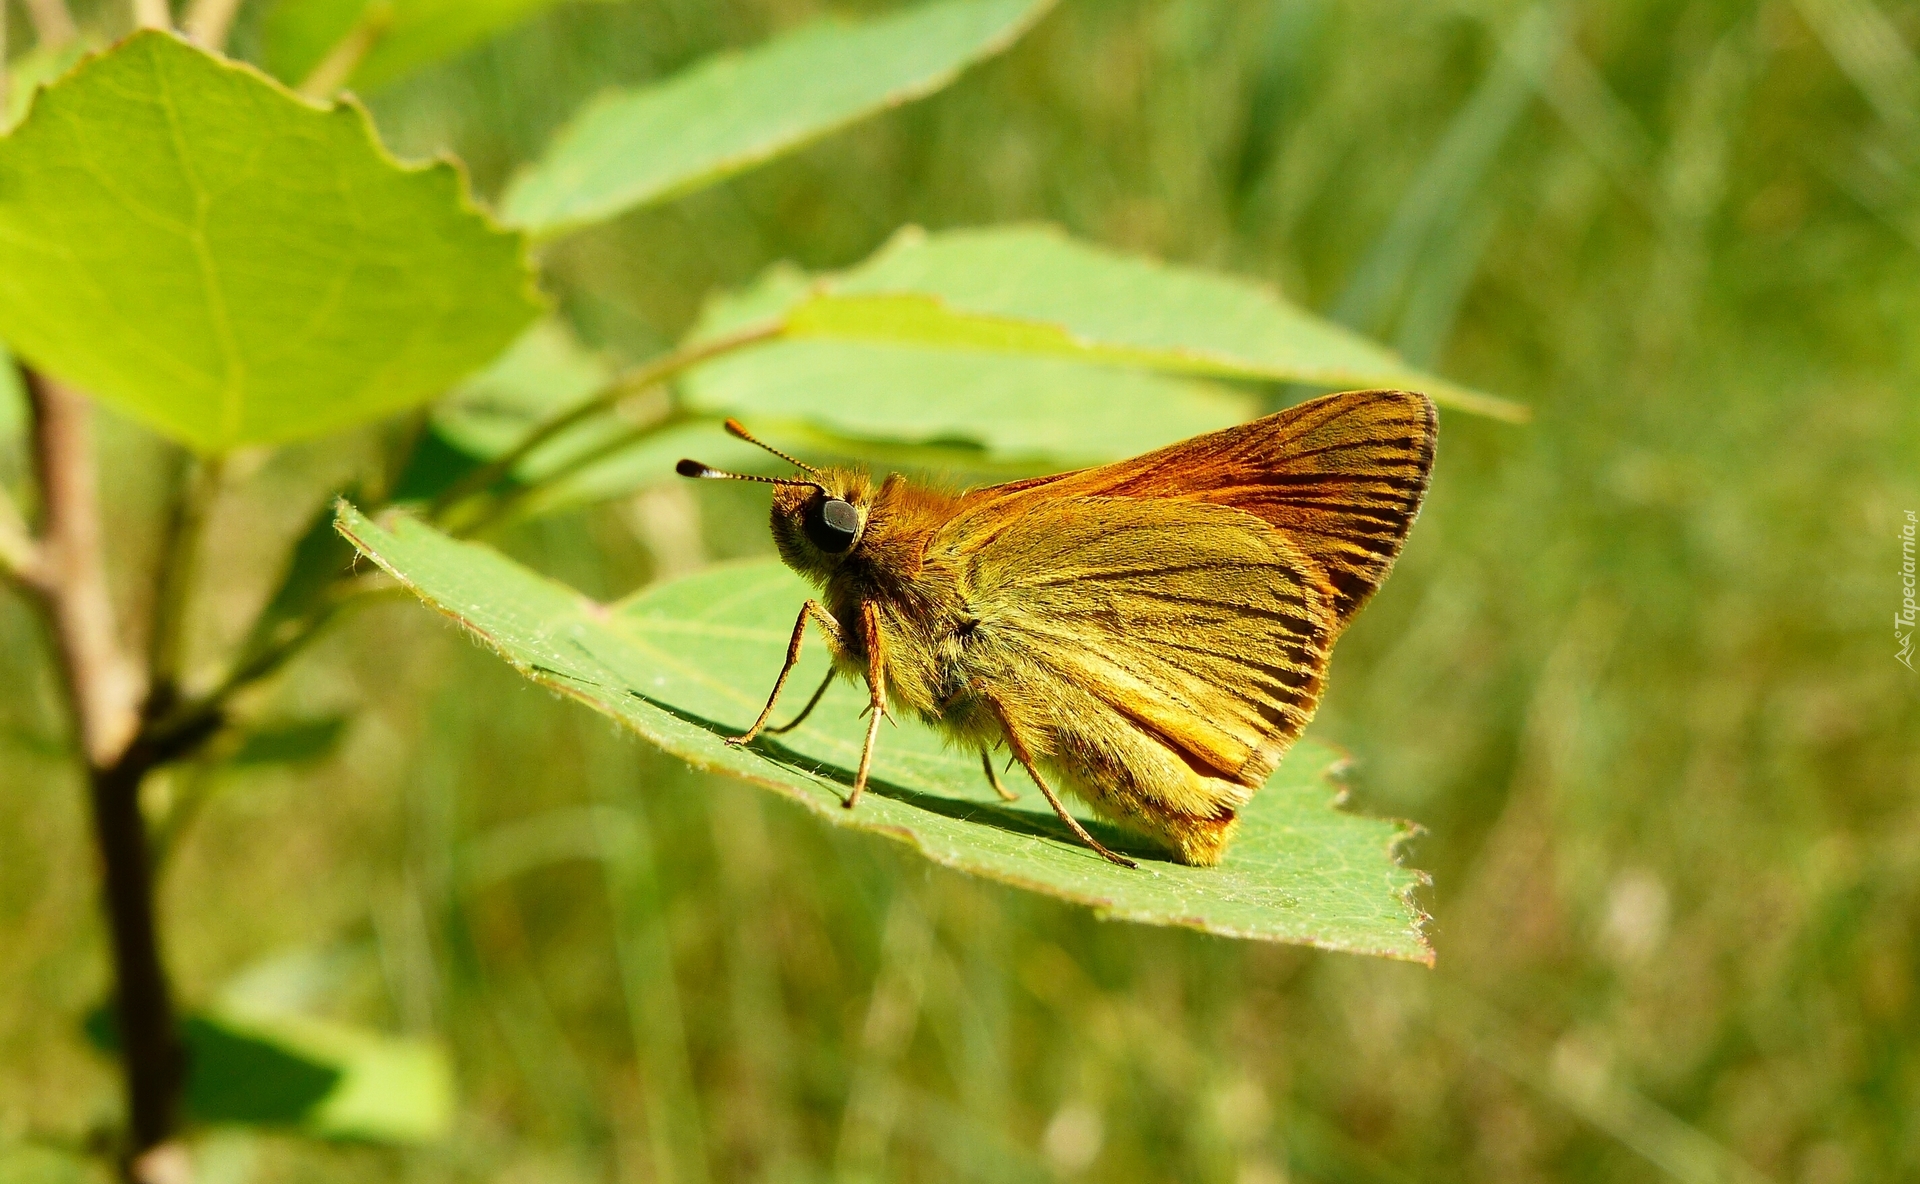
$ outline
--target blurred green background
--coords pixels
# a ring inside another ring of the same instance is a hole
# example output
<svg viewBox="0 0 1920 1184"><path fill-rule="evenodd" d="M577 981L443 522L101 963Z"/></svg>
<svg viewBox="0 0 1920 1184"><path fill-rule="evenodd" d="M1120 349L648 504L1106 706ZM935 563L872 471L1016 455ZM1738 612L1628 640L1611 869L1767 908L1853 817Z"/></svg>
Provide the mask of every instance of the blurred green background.
<svg viewBox="0 0 1920 1184"><path fill-rule="evenodd" d="M1446 414L1433 492L1396 575L1342 644L1315 734L1352 751L1355 805L1424 824L1410 861L1431 872L1437 970L1097 922L1085 912L935 869L887 844L829 830L750 788L697 775L523 680L412 601L380 605L332 634L266 693L292 714L355 710L341 747L316 766L172 774L156 791L205 801L163 869L167 952L190 1002L247 985L321 1014L439 1040L453 1053L460 1106L451 1138L409 1150L215 1131L197 1143L202 1181L1202 1180L1207 1181L1893 1181L1920 1178L1920 686L1894 658L1901 525L1920 491L1920 5L1831 0L1409 5L1378 0L1067 0L1018 46L942 93L734 182L555 245L546 259L559 306L588 341L630 359L670 345L709 295L783 258L827 268L860 260L897 228L1043 219L1105 244L1258 277L1457 380L1531 404L1528 427ZM68 765L37 628L18 602L0 604L0 1144L82 1148L118 1111L116 1078L79 1032L107 981L82 789ZM806 0L646 0L568 6L370 99L381 133L404 155L455 152L490 195L586 96L760 38L826 7ZM497 540L525 561L603 597L720 557L768 553L763 492L672 487L528 525ZM210 534L224 593L201 613L199 648L230 643L317 495L356 461L338 440L243 465ZM160 454L126 427L109 433L112 525L149 541ZM635 837L618 866L583 857L610 828Z"/></svg>

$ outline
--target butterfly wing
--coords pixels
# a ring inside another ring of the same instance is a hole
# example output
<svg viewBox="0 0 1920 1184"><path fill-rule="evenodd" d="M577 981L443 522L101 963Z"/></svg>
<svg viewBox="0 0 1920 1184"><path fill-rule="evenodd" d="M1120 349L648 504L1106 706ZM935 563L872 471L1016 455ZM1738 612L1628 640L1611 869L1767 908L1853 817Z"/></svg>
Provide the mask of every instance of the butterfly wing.
<svg viewBox="0 0 1920 1184"><path fill-rule="evenodd" d="M1090 694L1055 725L1056 732L1087 730L1091 716L1108 712L1180 754L1188 766L1256 787L1311 717L1318 701L1333 628L1330 599L1310 562L1261 520L1235 508L1176 500L1068 497L1038 500L996 532L990 548L969 548L962 537L951 554L937 557L961 571L960 589L974 621L969 652L979 655L974 682L992 686L1001 671L1024 672L1029 682Z"/></svg>
<svg viewBox="0 0 1920 1184"><path fill-rule="evenodd" d="M1434 454L1435 414L1426 397L1406 392L1358 392L1317 399L1266 418L1101 468L974 491L933 541L928 557L961 572L963 594L983 629L1019 650L1014 656L1091 693L1102 705L1167 746L1196 769L1251 788L1263 783L1317 707L1331 645L1359 607L1384 579L1420 506Z"/></svg>
<svg viewBox="0 0 1920 1184"><path fill-rule="evenodd" d="M1312 400L1249 423L1199 436L1141 456L1105 466L973 491L967 499L980 511L1019 514L1023 505L1048 497L1097 496L1210 502L1245 510L1281 533L1318 568L1330 591L1338 624L1343 627L1385 579L1414 521L1427 488L1437 440L1437 413L1430 399L1416 392L1382 390L1340 393Z"/></svg>

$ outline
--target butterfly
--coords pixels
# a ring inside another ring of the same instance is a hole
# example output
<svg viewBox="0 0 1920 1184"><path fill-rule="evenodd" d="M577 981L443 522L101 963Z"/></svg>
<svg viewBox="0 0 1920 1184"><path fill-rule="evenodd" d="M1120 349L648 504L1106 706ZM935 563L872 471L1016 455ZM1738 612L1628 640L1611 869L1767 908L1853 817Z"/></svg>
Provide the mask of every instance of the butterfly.
<svg viewBox="0 0 1920 1184"><path fill-rule="evenodd" d="M1238 815L1312 718L1324 689L1333 643L1387 576L1422 505L1436 452L1437 413L1422 393L1378 390L1334 394L1113 464L953 493L855 467L815 468L761 442L731 419L726 430L792 463L802 475L776 478L724 472L688 459L676 466L681 476L759 481L773 485L771 533L783 561L822 590L800 608L781 670L759 718L731 744L799 726L838 675L866 681L870 717L847 808L865 791L882 718L908 711L981 756L985 775L1001 797L1012 798L994 770L992 750L1006 748L1078 840L1114 863L1137 866L1095 839L1062 804L1056 782L1105 818L1191 865L1217 865L1231 840ZM835 666L797 718L777 729L768 726L812 623L826 636Z"/></svg>

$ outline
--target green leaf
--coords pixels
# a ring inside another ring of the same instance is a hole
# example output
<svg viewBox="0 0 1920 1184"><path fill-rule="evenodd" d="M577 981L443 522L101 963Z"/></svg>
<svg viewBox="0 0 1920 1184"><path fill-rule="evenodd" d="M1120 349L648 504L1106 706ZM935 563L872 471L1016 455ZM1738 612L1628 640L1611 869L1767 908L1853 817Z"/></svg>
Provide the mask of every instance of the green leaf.
<svg viewBox="0 0 1920 1184"><path fill-rule="evenodd" d="M298 85L347 36L365 24L372 37L372 46L354 68L344 84L366 94L435 61L455 55L553 5L556 0L283 0L270 9L263 27L264 61L268 70L290 85Z"/></svg>
<svg viewBox="0 0 1920 1184"><path fill-rule="evenodd" d="M539 311L520 239L491 227L469 202L461 174L447 163L403 169L379 146L365 112L351 105L322 109L306 103L252 69L209 56L166 33L147 30L87 62L44 92L25 121L0 143L0 333L22 357L206 453L325 434L424 402L500 352Z"/></svg>
<svg viewBox="0 0 1920 1184"><path fill-rule="evenodd" d="M344 1074L338 1067L289 1049L266 1033L246 1030L205 1016L190 1016L182 1024L191 1064L185 1098L186 1109L198 1122L261 1125L297 1124L335 1089Z"/></svg>
<svg viewBox="0 0 1920 1184"><path fill-rule="evenodd" d="M384 529L343 503L339 527L360 549L437 609L461 623L530 678L577 698L694 765L765 785L830 822L899 839L936 862L1093 907L1104 916L1430 962L1432 955L1410 896L1422 875L1399 865L1393 851L1408 834L1402 824L1338 811L1324 773L1336 754L1304 740L1244 813L1242 830L1221 867L1201 870L1163 862L1102 823L1090 824L1104 840L1144 856L1141 870L1116 868L1075 842L1033 792L1010 806L993 797L972 754L950 752L931 731L910 722L883 731L869 796L851 813L838 805L858 756L861 696L839 685L804 728L739 751L722 741L751 722L777 669L806 585L770 562L723 566L604 607L479 545L456 542L403 516ZM793 711L826 669L817 646L795 674Z"/></svg>
<svg viewBox="0 0 1920 1184"><path fill-rule="evenodd" d="M1271 287L1244 279L1127 256L1073 241L1050 227L1017 226L927 234L909 228L862 266L826 279L797 295L783 315L787 339L845 340L1072 359L1227 378L1288 382L1340 388L1395 387L1423 390L1441 404L1509 419L1525 418L1525 408L1446 381L1412 366L1386 348L1284 301Z"/></svg>
<svg viewBox="0 0 1920 1184"><path fill-rule="evenodd" d="M326 758L336 749L349 724L349 718L343 714L306 719L274 720L254 725L225 762L236 767L310 764Z"/></svg>
<svg viewBox="0 0 1920 1184"><path fill-rule="evenodd" d="M727 355L692 370L680 384L683 404L690 412L744 418L767 433L801 424L842 439L974 450L987 465L1038 468L1106 463L1254 417L1261 408L1253 394L1181 376L1093 364L1074 358L940 348L892 341L784 340ZM710 303L693 333L697 339L782 315L805 304L815 281L791 265L775 265L750 287Z"/></svg>
<svg viewBox="0 0 1920 1184"><path fill-rule="evenodd" d="M715 183L866 117L932 93L954 80L965 68L1012 45L1051 6L1052 0L939 0L859 24L822 19L746 51L718 55L658 84L609 94L586 106L556 138L545 156L516 179L502 200L503 217L542 236L566 231Z"/></svg>
<svg viewBox="0 0 1920 1184"><path fill-rule="evenodd" d="M1067 359L949 351L886 343L795 341L750 350L703 366L682 384L685 406L695 412L743 418L762 434L778 438L776 425L800 422L839 436L867 441L976 449L989 464L1065 468L1112 461L1253 418L1260 406L1252 395L1193 380L1128 369L1096 367Z"/></svg>
<svg viewBox="0 0 1920 1184"><path fill-rule="evenodd" d="M450 1125L453 1108L452 1069L443 1049L431 1041L399 1037L270 1008L225 1004L184 1017L180 1029L190 1062L183 1104L189 1118L198 1123L294 1127L313 1136L415 1144L441 1137ZM83 1024L88 1040L103 1052L117 1053L119 1042L113 1010L103 1005L89 1013Z"/></svg>
<svg viewBox="0 0 1920 1184"><path fill-rule="evenodd" d="M297 1015L226 1010L189 1019L186 1032L193 1065L187 1099L189 1112L201 1121L293 1125L312 1135L393 1143L419 1143L442 1137L452 1123L453 1093L451 1066L442 1048L428 1041L395 1037L356 1027Z"/></svg>
<svg viewBox="0 0 1920 1184"><path fill-rule="evenodd" d="M312 518L291 551L277 588L261 611L240 648L242 667L257 661L287 641L316 614L325 610L327 597L338 579L355 561L354 549L344 543L332 526L332 507L322 507Z"/></svg>

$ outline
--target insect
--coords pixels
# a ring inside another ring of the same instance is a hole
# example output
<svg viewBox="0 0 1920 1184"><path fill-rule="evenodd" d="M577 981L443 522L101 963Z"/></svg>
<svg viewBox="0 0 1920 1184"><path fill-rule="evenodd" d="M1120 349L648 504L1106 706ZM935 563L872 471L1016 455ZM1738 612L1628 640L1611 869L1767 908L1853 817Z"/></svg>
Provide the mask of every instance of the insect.
<svg viewBox="0 0 1920 1184"><path fill-rule="evenodd" d="M685 477L762 481L774 486L770 528L784 562L823 590L802 606L766 707L736 743L799 726L838 674L866 680L870 716L848 809L865 790L881 720L904 708L980 754L987 779L1007 799L990 754L1004 745L1076 837L1113 863L1136 865L1097 841L1062 805L1054 779L1120 828L1142 835L1189 865L1219 863L1242 809L1314 715L1335 640L1387 575L1421 506L1435 453L1437 412L1424 394L1382 390L1335 394L1111 465L953 493L852 467L815 468L761 442L731 419L726 430L794 464L802 476L776 478L733 474L683 459L676 470ZM813 622L826 635L835 667L794 721L773 730L767 726Z"/></svg>

